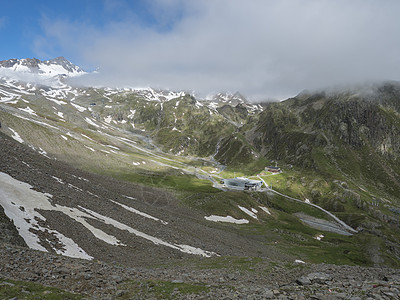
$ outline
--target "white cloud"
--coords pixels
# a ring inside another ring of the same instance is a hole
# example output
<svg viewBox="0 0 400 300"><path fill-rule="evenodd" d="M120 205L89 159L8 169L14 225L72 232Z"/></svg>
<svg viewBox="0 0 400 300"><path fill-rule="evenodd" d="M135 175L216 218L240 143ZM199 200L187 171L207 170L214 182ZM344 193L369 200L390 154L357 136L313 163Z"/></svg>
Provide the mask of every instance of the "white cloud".
<svg viewBox="0 0 400 300"><path fill-rule="evenodd" d="M92 25L61 20L46 20L44 24L45 34L40 40L38 51L55 43L65 52L58 55L79 56L85 65L99 66L103 72L86 80L94 84L129 86L149 86L176 89L190 89L202 94L221 91L239 91L255 99L290 96L304 89L313 89L337 84L386 79L400 80L398 71L400 67L400 38L398 31L400 20L397 15L400 8L400 1L355 0L349 1L302 0L298 1L284 0L277 1L259 0L206 0L202 1L158 0L148 7L158 23L146 24L127 19L107 24L100 30Z"/></svg>

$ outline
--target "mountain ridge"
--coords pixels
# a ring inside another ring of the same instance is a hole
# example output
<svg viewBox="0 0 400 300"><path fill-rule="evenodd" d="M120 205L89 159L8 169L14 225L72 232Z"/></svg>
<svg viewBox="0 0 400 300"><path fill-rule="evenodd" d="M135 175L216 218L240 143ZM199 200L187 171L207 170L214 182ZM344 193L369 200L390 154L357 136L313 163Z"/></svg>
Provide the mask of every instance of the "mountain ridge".
<svg viewBox="0 0 400 300"><path fill-rule="evenodd" d="M53 77L59 75L66 75L70 77L82 75L86 73L79 67L73 64L62 56L56 58L48 60L40 60L36 58L16 59L12 59L0 61L0 71L4 71L22 73L34 74L47 77Z"/></svg>

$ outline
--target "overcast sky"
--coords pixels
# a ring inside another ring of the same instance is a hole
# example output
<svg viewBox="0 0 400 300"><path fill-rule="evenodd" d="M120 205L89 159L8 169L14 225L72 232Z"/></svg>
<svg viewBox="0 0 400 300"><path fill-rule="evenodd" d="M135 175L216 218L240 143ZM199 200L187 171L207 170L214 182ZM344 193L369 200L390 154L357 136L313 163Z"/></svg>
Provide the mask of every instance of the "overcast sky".
<svg viewBox="0 0 400 300"><path fill-rule="evenodd" d="M59 7L58 1L21 1L31 6L35 5L34 16L30 16L32 34L26 37L26 47L34 56L44 59L62 56L87 69L99 67L100 72L85 79L88 84L116 86L169 88L175 90L194 90L196 94L205 95L221 91L240 92L254 100L291 97L305 89L316 89L341 84L348 84L380 80L400 80L400 1L396 0L213 0L173 0L123 1L115 0L99 1L66 1L63 7ZM0 14L0 34L4 34L12 22L7 12L3 10Z"/></svg>

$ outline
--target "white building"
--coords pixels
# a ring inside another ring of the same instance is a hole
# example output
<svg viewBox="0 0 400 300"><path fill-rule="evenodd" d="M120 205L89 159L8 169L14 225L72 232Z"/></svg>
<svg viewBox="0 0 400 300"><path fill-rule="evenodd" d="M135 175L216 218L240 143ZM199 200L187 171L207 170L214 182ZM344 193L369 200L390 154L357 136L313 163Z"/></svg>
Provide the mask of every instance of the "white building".
<svg viewBox="0 0 400 300"><path fill-rule="evenodd" d="M262 181L256 180L252 180L247 178L241 177L235 177L237 178L226 179L222 179L221 182L222 183L229 189L240 190L251 190L255 191L261 189L262 183L263 185Z"/></svg>

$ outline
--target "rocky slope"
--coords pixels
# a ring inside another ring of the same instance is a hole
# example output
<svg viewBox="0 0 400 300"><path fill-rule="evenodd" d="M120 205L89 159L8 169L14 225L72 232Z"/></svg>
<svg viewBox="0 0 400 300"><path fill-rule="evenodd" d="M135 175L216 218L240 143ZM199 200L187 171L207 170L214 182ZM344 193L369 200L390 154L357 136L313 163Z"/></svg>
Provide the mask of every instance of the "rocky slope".
<svg viewBox="0 0 400 300"><path fill-rule="evenodd" d="M61 235L67 236L77 243L89 256L99 260L131 266L157 264L168 258L182 259L199 255L207 257L223 255L245 256L249 255L274 256L278 259L286 256L260 242L256 236L244 236L235 228L227 228L214 223L205 221L202 213L181 205L174 195L166 191L144 186L119 182L108 177L99 176L78 170L56 160L44 157L27 147L0 133L0 150L2 154L0 160L1 189L2 193L0 197L2 205L9 203L12 195L6 188L2 180L8 176L19 182L14 184L28 183L32 190L52 196L48 200L41 198L37 200L32 193L31 200L20 204L11 199L11 204L17 205L22 212L26 212L24 219L29 225L29 232L33 232L38 238L37 249L67 255L69 247ZM29 204L37 201L35 209L39 214L31 217ZM16 240L15 244L22 245L14 230L8 240ZM3 227L9 228L9 220L2 214ZM21 221L16 227L23 228L25 223ZM42 206L46 201L50 201L51 205ZM34 220L42 219L36 226ZM10 205L6 205L11 213ZM20 190L17 195L23 195Z"/></svg>
<svg viewBox="0 0 400 300"><path fill-rule="evenodd" d="M31 282L45 285L38 297L52 294L46 286L56 287L79 294L83 298L108 299L157 299L161 298L186 299L301 299L394 299L400 298L400 274L398 270L383 268L367 268L351 266L284 264L263 260L249 258L239 266L235 264L235 259L224 260L225 267L221 268L210 267L199 262L184 266L169 264L152 268L140 267L129 268L100 262L91 262L64 257L8 245L0 245L0 295L17 285L9 279ZM28 290L25 283L25 288L7 295L26 297L33 293Z"/></svg>
<svg viewBox="0 0 400 300"><path fill-rule="evenodd" d="M339 173L355 178L360 178L370 186L385 186L388 196L397 197L400 193L400 143L400 120L399 109L400 95L398 83L388 83L377 87L371 91L351 92L353 91L313 94L303 94L278 104L272 104L261 114L257 123L252 129L246 132L246 137L264 156L321 172L330 173L329 167L336 168Z"/></svg>
<svg viewBox="0 0 400 300"><path fill-rule="evenodd" d="M258 150L268 157L287 161L308 167L318 168L318 161L313 155L314 148L322 149L327 153L329 148L346 147L353 151L360 151L365 150L378 155L396 164L400 154L399 149L399 116L400 88L398 83L387 83L371 87L365 87L358 91L349 90L341 92L324 92L311 94L303 93L294 98L278 103L271 104L261 114L257 123L251 131L246 132L249 141L256 146Z"/></svg>

